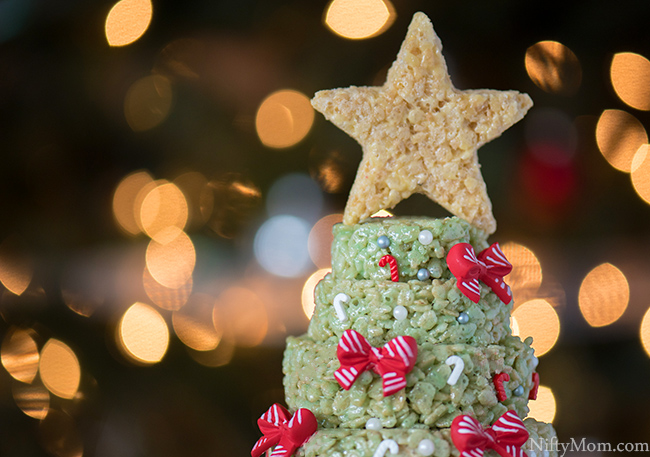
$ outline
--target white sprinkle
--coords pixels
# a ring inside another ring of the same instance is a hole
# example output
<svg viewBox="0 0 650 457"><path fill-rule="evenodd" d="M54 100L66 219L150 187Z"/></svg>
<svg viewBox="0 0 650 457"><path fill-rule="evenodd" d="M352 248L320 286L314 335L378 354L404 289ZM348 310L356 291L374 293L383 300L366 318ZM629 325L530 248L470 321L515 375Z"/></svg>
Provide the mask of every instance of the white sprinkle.
<svg viewBox="0 0 650 457"><path fill-rule="evenodd" d="M342 303L349 303L350 298L347 294L343 293L339 293L334 297L333 301L333 305L338 318L341 322L347 321L348 317Z"/></svg>

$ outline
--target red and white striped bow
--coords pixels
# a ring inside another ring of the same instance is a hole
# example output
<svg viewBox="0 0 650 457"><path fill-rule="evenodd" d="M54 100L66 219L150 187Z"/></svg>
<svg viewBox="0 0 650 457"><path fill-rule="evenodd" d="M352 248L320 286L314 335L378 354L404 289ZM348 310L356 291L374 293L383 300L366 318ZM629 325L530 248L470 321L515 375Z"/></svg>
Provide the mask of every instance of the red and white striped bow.
<svg viewBox="0 0 650 457"><path fill-rule="evenodd" d="M448 250L447 263L452 274L456 277L459 290L471 300L476 303L480 300L480 287L479 280L486 284L494 291L501 301L508 305L512 299L512 294L508 285L504 282L503 277L512 272L512 266L508 261L497 243L482 251L476 256L473 247L467 243L458 243Z"/></svg>
<svg viewBox="0 0 650 457"><path fill-rule="evenodd" d="M451 439L460 452L461 457L482 457L486 449L493 449L502 457L527 457L527 453L520 447L528 440L529 434L522 421L513 410L509 410L500 417L490 428L483 429L477 420L470 416L464 415L457 416L453 421L451 427Z"/></svg>
<svg viewBox="0 0 650 457"><path fill-rule="evenodd" d="M383 396L390 396L406 386L406 374L412 370L417 359L417 342L411 336L400 336L393 339L381 348L376 348L370 345L362 335L354 330L348 329L343 334L338 344L337 357L342 366L333 373L339 383L345 390L349 389L362 372L370 369L382 376L383 382Z"/></svg>
<svg viewBox="0 0 650 457"><path fill-rule="evenodd" d="M276 403L270 407L268 411L261 416L258 420L258 425L264 436L257 441L251 452L251 457L259 457L270 448L276 446L270 457L289 457L317 431L317 422L315 417L310 410L303 408L297 410L295 414L291 416L287 409Z"/></svg>

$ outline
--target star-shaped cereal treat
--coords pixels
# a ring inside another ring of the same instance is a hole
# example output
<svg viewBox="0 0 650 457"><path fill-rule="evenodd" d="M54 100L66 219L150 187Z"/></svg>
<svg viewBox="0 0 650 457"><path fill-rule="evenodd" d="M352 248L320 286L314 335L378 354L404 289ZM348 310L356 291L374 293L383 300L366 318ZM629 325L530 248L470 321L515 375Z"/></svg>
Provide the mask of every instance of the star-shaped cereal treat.
<svg viewBox="0 0 650 457"><path fill-rule="evenodd" d="M490 234L496 230L496 224L478 161L477 149L499 135L522 118L532 105L530 96L514 91L479 90L460 91L452 85L442 53L442 45L426 15L416 12L395 62L388 71L387 81L380 87L351 87L316 92L312 105L329 120L362 144L363 156L344 213L343 223L350 225L366 218L381 209L391 208L414 193L423 193L452 213Z"/></svg>

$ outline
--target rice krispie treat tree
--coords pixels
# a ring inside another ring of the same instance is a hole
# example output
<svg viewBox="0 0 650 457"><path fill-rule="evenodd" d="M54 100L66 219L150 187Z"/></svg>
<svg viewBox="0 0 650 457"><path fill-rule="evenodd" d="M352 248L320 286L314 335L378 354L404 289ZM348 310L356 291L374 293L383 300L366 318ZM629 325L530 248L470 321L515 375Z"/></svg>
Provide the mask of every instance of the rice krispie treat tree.
<svg viewBox="0 0 650 457"><path fill-rule="evenodd" d="M513 269L496 242L490 246L486 237L497 229L477 159L477 149L522 118L533 102L525 94L487 90L458 91L450 82L439 41L427 16L417 13L383 87L354 87L318 92L312 102L316 109L362 144L363 156L345 211L343 223L333 226L332 271L316 286L315 310L306 335L288 338L283 363L285 393L288 410L276 403L257 421L264 436L254 446L251 457L280 456L383 457L386 453L401 456L480 457L487 451L506 457L524 457L536 445L548 448L555 435L552 426L527 417L529 400L536 398L539 381L531 341L512 336L509 324L513 296L503 278ZM378 210L392 207L415 192L424 193L456 216L444 219L418 218L367 218Z"/></svg>

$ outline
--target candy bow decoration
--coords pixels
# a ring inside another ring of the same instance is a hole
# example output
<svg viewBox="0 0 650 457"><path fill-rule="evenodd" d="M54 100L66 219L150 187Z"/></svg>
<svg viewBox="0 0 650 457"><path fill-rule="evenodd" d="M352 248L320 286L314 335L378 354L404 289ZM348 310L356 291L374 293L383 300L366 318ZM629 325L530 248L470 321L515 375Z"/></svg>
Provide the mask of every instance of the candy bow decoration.
<svg viewBox="0 0 650 457"><path fill-rule="evenodd" d="M476 256L473 247L467 243L458 243L448 250L447 263L452 274L456 277L459 290L475 303L479 302L481 289L479 280L486 284L494 291L501 301L508 305L512 299L512 292L502 278L512 271L512 266L508 261L497 243L482 251Z"/></svg>
<svg viewBox="0 0 650 457"><path fill-rule="evenodd" d="M522 421L514 411L510 410L505 413L489 428L483 429L477 420L470 416L464 415L457 416L453 421L451 427L451 439L460 452L461 457L482 457L486 449L493 449L502 457L527 457L526 452L520 448L528 440L529 434Z"/></svg>
<svg viewBox="0 0 650 457"><path fill-rule="evenodd" d="M390 396L406 386L406 374L412 370L417 359L417 344L414 338L407 336L400 336L393 339L381 348L376 348L370 345L362 335L354 330L348 329L342 335L337 350L337 357L342 366L334 372L334 376L343 389L348 390L360 375L363 372L370 369L382 376L383 382L383 396Z"/></svg>
<svg viewBox="0 0 650 457"><path fill-rule="evenodd" d="M317 422L313 413L309 410L304 408L298 409L293 416L282 406L276 403L270 407L268 411L261 416L258 420L258 425L264 436L257 441L251 452L251 457L259 457L274 445L275 447L270 457L289 457L317 431Z"/></svg>

